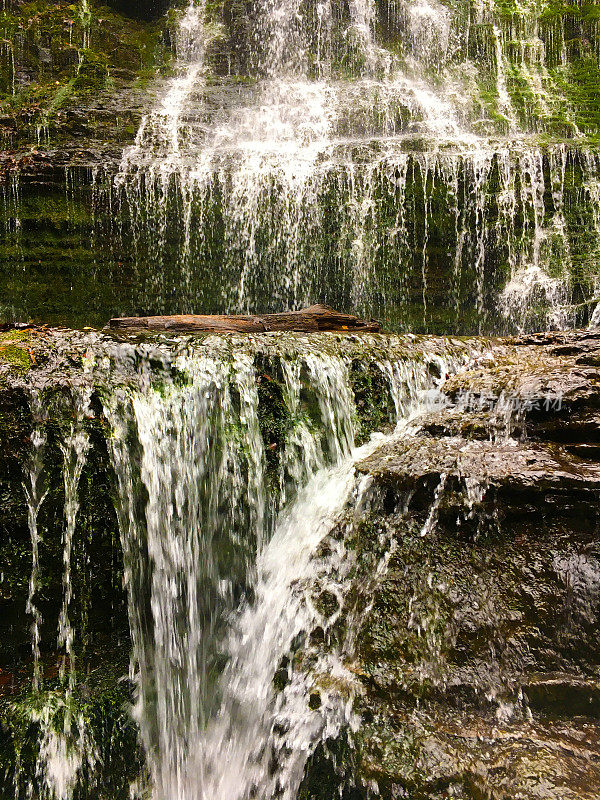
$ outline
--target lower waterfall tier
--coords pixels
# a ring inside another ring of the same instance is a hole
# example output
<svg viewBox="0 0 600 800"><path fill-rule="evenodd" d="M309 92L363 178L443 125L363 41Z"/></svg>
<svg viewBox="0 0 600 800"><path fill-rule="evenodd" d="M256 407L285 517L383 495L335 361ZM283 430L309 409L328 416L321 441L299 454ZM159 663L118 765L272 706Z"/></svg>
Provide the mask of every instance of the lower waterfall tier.
<svg viewBox="0 0 600 800"><path fill-rule="evenodd" d="M598 792L596 729L600 563L595 536L600 489L598 336L594 331L535 335L505 340L338 334L120 338L48 329L0 333L1 552L0 749L3 794L54 800L198 798L316 800L451 796L472 800L493 792L535 800L542 780L546 798L592 800Z"/></svg>
<svg viewBox="0 0 600 800"><path fill-rule="evenodd" d="M312 554L335 517L353 483L351 450L377 430L391 430L423 392L465 360L477 343L350 334L160 337L143 342L52 329L0 333L0 372L2 376L2 528L6 533L1 546L3 619L1 657L3 791L57 800L103 795L110 798L129 797L130 786L153 784L157 798L195 798L210 787L214 797L232 798L224 776L214 775L216 753L225 746L236 752L240 786L266 780L261 754L274 744L272 680L305 624L314 624L293 591L303 559L306 581L313 576ZM306 742L288 766L290 786L301 780L304 762L320 736L302 728L304 706L291 697L287 712ZM330 510L300 493L314 479L329 486ZM303 501L304 512L286 523L279 510ZM277 571L268 566L276 541L284 542ZM332 699L328 730L343 722ZM244 714L216 714L224 706L246 707ZM329 484L328 467L337 464L343 472ZM232 729L216 727L216 719L230 720ZM287 562L290 547L297 547L297 558ZM244 691L256 694L255 702L244 701Z"/></svg>

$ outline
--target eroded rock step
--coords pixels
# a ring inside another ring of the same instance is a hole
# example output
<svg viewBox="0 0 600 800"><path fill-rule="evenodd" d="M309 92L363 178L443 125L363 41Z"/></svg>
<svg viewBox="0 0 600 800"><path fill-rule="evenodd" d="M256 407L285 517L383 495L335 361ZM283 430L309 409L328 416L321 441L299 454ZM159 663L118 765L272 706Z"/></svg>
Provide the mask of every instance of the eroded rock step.
<svg viewBox="0 0 600 800"><path fill-rule="evenodd" d="M600 459L598 450L600 393L600 337L595 331L537 335L497 343L465 371L445 381L440 407L425 414L415 437L387 443L358 465L358 471L373 478L372 508L358 530L355 545L365 574L375 568L383 546L392 550L387 572L374 586L359 638L358 657L353 668L361 686L360 710L365 723L357 735L358 769L363 786L376 786L381 797L556 800L591 800L600 794L600 735L598 695L600 660L600 543Z"/></svg>

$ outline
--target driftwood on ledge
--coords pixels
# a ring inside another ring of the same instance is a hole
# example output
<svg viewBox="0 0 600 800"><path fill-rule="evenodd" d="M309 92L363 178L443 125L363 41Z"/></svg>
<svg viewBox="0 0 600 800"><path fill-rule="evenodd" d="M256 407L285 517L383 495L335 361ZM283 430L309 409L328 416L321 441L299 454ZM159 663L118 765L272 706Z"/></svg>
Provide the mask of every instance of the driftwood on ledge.
<svg viewBox="0 0 600 800"><path fill-rule="evenodd" d="M314 305L302 310L260 315L183 315L121 318L110 319L110 328L117 330L140 330L183 332L227 332L254 333L280 331L315 332L323 331L332 332L380 332L381 326L375 321L362 320L353 315L345 314L323 305Z"/></svg>

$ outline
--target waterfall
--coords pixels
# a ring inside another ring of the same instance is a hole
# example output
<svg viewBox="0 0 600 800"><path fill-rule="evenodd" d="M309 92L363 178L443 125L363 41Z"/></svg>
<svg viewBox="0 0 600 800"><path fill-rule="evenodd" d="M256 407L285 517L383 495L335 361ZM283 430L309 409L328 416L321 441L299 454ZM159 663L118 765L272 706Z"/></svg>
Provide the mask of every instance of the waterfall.
<svg viewBox="0 0 600 800"><path fill-rule="evenodd" d="M69 691L73 688L75 680L75 666L74 633L70 620L69 611L72 595L71 575L72 571L72 551L77 515L79 509L78 492L79 483L90 445L89 437L83 423L89 404L91 390L84 390L81 396L76 398L76 422L72 424L69 434L61 447L64 463L63 473L65 502L64 506L65 528L63 538L63 602L59 618L58 643L59 648L64 646L65 657L61 665L61 679L65 679L68 665ZM68 729L70 722L67 717L64 726Z"/></svg>
<svg viewBox="0 0 600 800"><path fill-rule="evenodd" d="M34 428L31 439L33 449L27 472L27 479L24 483L24 490L27 502L27 517L32 549L32 565L27 603L27 612L32 618L31 630L32 634L32 652L34 661L33 670L33 691L38 691L40 684L40 629L42 621L42 615L36 603L36 595L39 589L40 579L40 567L39 554L40 536L38 523L39 513L48 491L43 486L43 458L46 441L43 425L44 417L42 404L38 395L33 394L31 401L32 414L34 418Z"/></svg>
<svg viewBox="0 0 600 800"><path fill-rule="evenodd" d="M184 226L181 254L189 282L198 256L208 243L194 241L195 230L204 238L215 196L220 196L228 250L244 254L237 287L222 299L229 310L249 310L252 304L252 283L264 258L262 222L276 193L282 200L274 215L279 233L269 232L270 248L283 248L285 266L279 283L288 303L300 303L306 299L306 277L298 272L305 255L302 241L319 223L319 200L327 183L335 179L336 149L347 140L361 141L392 134L396 128L399 107L408 107L414 120L422 119L425 129L439 135L461 133L452 107L422 81L399 69L391 55L378 46L374 38L376 10L372 0L351 1L349 19L340 26L328 2L318 5L318 45L316 75L309 59L313 30L298 2L275 0L263 5L254 38L258 43L253 54L258 81L254 88L245 92L241 103L216 115L212 123L204 117L201 100L189 104L200 90L199 79L203 62L195 47L181 58L180 73L155 111L142 123L136 144L125 153L117 182L123 186L133 215L148 214L157 221L159 234L154 255L164 256L172 190L181 193ZM345 39L358 78L348 85L334 80L334 37ZM190 15L196 22L189 31L198 43L206 39L208 27L199 6L192 4L183 16L179 29L188 31ZM425 17L427 26L446 13L432 5ZM142 216L134 221L134 231L146 233ZM375 108L376 120L368 120ZM353 120L346 115L351 107Z"/></svg>
<svg viewBox="0 0 600 800"><path fill-rule="evenodd" d="M143 121L135 144L125 151L116 184L130 217L142 284L148 259L160 266L164 277L150 280L138 302L157 311L195 311L200 307L232 313L297 306L320 300L383 318L395 328L430 330L438 298L437 277L453 263L452 290L458 331L517 331L574 324L594 293L593 266L600 240L596 225L585 253L572 252L574 220L565 202L575 183L587 201L590 219L599 217L597 156L557 142L543 146L531 139L532 124L517 110L509 32L501 26L492 3L478 4L477 35L489 34L481 44L494 68L481 76L467 57L473 30L463 27L460 12L433 1L388 3L386 20L373 0L352 0L346 13L331 2L302 5L294 0L272 0L255 11L246 43L248 64L239 84L229 84L236 76L221 77L218 92L205 86L217 41L227 42L227 31L204 4L192 2L182 14L178 28L176 73L163 97ZM513 34L536 44L520 54L521 77L548 119L556 115L547 98L549 44L543 42L533 10ZM421 315L411 311L421 296Z"/></svg>
<svg viewBox="0 0 600 800"><path fill-rule="evenodd" d="M318 555L318 547L340 519L346 506L358 500L351 494L355 484L353 460L365 454L375 445L365 445L332 469L324 469L313 477L287 512L279 518L273 538L259 557L253 600L238 613L225 645L229 661L220 681L222 701L216 713L197 743L180 781L163 789L159 797L236 799L250 797L268 798L275 796L293 800L303 775L306 761L318 742L338 734L342 725L354 723L350 701L341 699L335 689L321 693L321 708L313 712L307 704L314 685L314 673L331 673L351 685L351 673L335 660L315 666L310 676L289 674L289 684L277 695L273 687L273 680L283 660L291 654L297 637L307 638L320 625L325 630L334 620L324 620L307 596L317 580L322 590L338 589L343 604L341 580L348 572L342 548L322 557Z"/></svg>
<svg viewBox="0 0 600 800"><path fill-rule="evenodd" d="M174 60L151 88L135 142L118 159L113 148L131 125L121 113L102 149L107 166L82 167L92 154L73 143L71 167L61 147L14 154L3 161L2 214L6 232L2 314L8 319L103 324L110 314L277 310L319 300L381 318L392 331L509 333L538 327L587 324L590 320L599 242L593 223L600 209L597 194L586 191L598 178L593 99L584 87L598 53L597 23L590 8L544 7L538 3L502 4L488 0L449 3L436 0L305 0L219 4L190 0L171 9L161 50L170 42ZM100 53L106 42L92 4L72 2L62 44L85 55L82 75L90 67L84 35ZM2 53L7 94L17 69L17 90L25 78L28 48L19 30L18 14L8 13ZM522 192L538 154L543 164L544 215L531 225L531 199ZM62 217L60 191L64 176L78 181L73 194L83 206ZM42 172L52 188L52 214L29 201L31 186L37 193ZM565 149L565 185L553 187L554 152ZM46 263L63 289L49 308L45 301L51 288ZM63 257L57 259L52 228L59 215ZM14 288L11 278L14 261L22 262L21 289ZM2 129L18 150L23 139L10 125ZM50 134L62 126L58 105L51 114ZM447 313L443 288L451 284L453 314ZM97 246L90 258L89 229L94 225ZM55 103L62 104L70 87L62 84ZM44 116L33 108L32 129ZM111 66L122 57L113 49L109 55ZM131 96L137 101L144 93L140 84ZM557 192L564 212L555 215Z"/></svg>
<svg viewBox="0 0 600 800"><path fill-rule="evenodd" d="M513 14L486 0L450 5L434 1L253 3L224 8L195 0L171 13L172 71L153 90L135 142L125 150L113 184L115 166L67 169L69 213L43 215L27 198L42 164L20 158L8 167L0 196L6 233L4 316L9 319L48 318L45 263L51 261L65 290L52 305L52 321L103 324L109 314L274 311L319 301L381 319L391 331L495 333L588 324L596 293L599 234L598 157L580 109L564 88L574 84L575 43L585 34L571 14L543 14L538 4L521 4ZM60 214L65 261L54 259L53 219ZM16 259L27 287L15 292L9 278ZM77 250L83 269L75 269L67 253ZM89 226L96 227L92 258L89 246ZM585 28L590 48L597 49L597 37ZM87 215L90 188L95 215ZM63 300L72 285L73 303Z"/></svg>
<svg viewBox="0 0 600 800"><path fill-rule="evenodd" d="M103 760L110 762L113 731L96 733L86 709L95 653L83 659L86 601L75 592L83 530L91 541L103 532L81 520L88 468L101 449L114 490L114 546L123 570L123 634L114 650L115 672L105 682L126 684L119 652L132 650L127 685L115 701L133 720L144 767L123 770L131 800L295 800L309 760L321 745L361 724L355 713L354 640L358 625L349 597L356 561L347 537L369 501L369 478L357 477L357 463L390 437L409 436L426 394L465 361L472 345L367 336L174 337L168 331L143 344L83 333L69 362L77 379L54 409L40 388L32 392L31 452L22 481L31 554L23 606L31 627L32 693L7 700L25 734L17 741L13 769L15 797L74 800L83 795L113 796L99 781ZM320 301L382 318L389 330L513 333L599 322L597 263L600 255L600 157L589 143L594 127L583 122L560 86L569 64L570 23L542 21L536 4L520 5L518 14L500 13L492 0L453 5L437 0L286 0L225 4L191 0L173 12L174 61L156 102L145 114L109 188L99 168L92 175L95 212L107 198L112 255L134 260L113 307L172 313L274 311ZM23 265L35 213L23 201L23 175L17 168L3 185L4 228L13 259ZM419 532L428 538L443 513L449 479L443 472ZM49 540L58 541L59 587L46 587L44 558ZM55 227L76 228L74 172L67 172L67 217ZM483 497L483 484L466 478L466 507L471 517ZM80 10L84 50L90 45L92 6L82 0ZM374 394L372 419L357 388L359 373ZM502 428L500 410L485 422L488 434ZM34 774L23 765L29 747Z"/></svg>
<svg viewBox="0 0 600 800"><path fill-rule="evenodd" d="M542 148L484 147L474 152L401 153L377 144L356 154L362 159L356 163L337 151L313 165L291 195L273 173L239 169L231 185L232 172L210 172L210 186L197 193L197 184L185 189L189 236L182 245L194 263L185 268L184 286L175 298L166 287L159 292L159 303L176 303L181 310L192 310L199 301L232 312L250 312L257 308L297 307L318 299L380 317L397 327L429 329L411 308L420 301L434 315L442 302L438 288L440 277L451 282L457 320L453 330L478 332L468 319L475 311L482 331L517 330L573 325L576 302L595 296L594 260L600 249L597 155L583 159L564 145ZM169 276L172 248L147 230L151 241L139 246L142 254L147 246ZM572 213L564 214L576 197L585 203L586 229L577 234L587 241L583 252L574 234ZM224 241L217 246L222 280L214 284L214 238L206 239L206 225L218 230L222 219ZM168 229L169 191L164 191L164 215L157 231ZM225 214L222 205L229 186L233 204ZM157 302L157 296L149 286L146 303ZM142 213L145 201L137 197L136 208ZM438 255L442 247L449 256ZM297 171L288 173L296 181Z"/></svg>
<svg viewBox="0 0 600 800"><path fill-rule="evenodd" d="M275 474L267 463L269 448L260 432L259 391L263 379L255 364L262 351L194 349L177 357L178 382L114 391L105 398L105 412L112 430L109 442L119 487L121 527L133 644L132 672L139 688L136 709L156 800L213 798L271 797L274 791L291 800L301 780L306 760L319 742L352 722L351 704L332 689L317 713L306 706L315 677L290 672L285 690L276 693L273 682L282 663L291 662L298 637L306 639L325 621L309 597L315 586L336 586L343 604L341 581L350 563L340 548L325 557L318 548L345 511L355 487L353 462L375 448L380 438L354 450L356 407L349 374L350 361L317 348L295 358L283 348L278 355L285 407L290 414ZM432 372L444 375L462 359L430 353L423 360L381 361L377 369L386 382L399 420L411 415L423 391L433 384ZM350 677L341 663L329 666L347 681Z"/></svg>

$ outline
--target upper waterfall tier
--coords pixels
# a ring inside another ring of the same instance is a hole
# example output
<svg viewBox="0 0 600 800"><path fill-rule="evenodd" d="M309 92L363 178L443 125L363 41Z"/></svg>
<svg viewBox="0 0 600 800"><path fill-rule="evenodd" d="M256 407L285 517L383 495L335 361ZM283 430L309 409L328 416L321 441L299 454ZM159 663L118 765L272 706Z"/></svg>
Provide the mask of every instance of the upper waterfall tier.
<svg viewBox="0 0 600 800"><path fill-rule="evenodd" d="M125 164L150 164L159 153L174 167L186 161L189 169L202 170L229 156L247 161L270 156L307 162L332 146L367 139L423 139L431 145L445 139L473 146L480 137L510 135L512 139L538 133L578 138L597 131L598 111L594 86L599 76L597 62L600 46L595 9L580 3L558 9L544 2L498 3L491 0L453 4L432 0L352 0L348 3L272 0L245 10L209 6L202 0L191 0L178 25L176 76L140 129L136 146L126 155Z"/></svg>
<svg viewBox="0 0 600 800"><path fill-rule="evenodd" d="M294 309L319 302L378 319L389 329L447 333L508 332L589 324L597 303L600 242L599 164L593 139L598 137L598 23L593 5L532 2L409 0L353 0L349 3L284 0L238 4L192 1L170 14L170 44L176 52L170 72L145 93L146 112L140 125L119 106L104 109L103 125L93 133L81 125L67 149L42 147L20 159L11 154L3 160L0 208L5 234L0 250L1 318L75 325L104 325L110 317L183 313L263 313ZM73 29L73 45L100 48L108 26L98 7L90 2L91 25ZM39 31L28 27L27 45L15 39L13 54L17 65ZM3 11L8 39L18 36L15 12ZM78 94L84 108L106 98ZM125 125L134 142L123 151L120 145ZM53 131L49 114L40 145ZM72 154L87 167L69 166Z"/></svg>
<svg viewBox="0 0 600 800"><path fill-rule="evenodd" d="M121 202L131 220L137 264L158 264L162 273L142 303L159 311L190 310L199 302L214 311L251 313L258 309L275 310L324 301L379 317L395 328L445 330L431 322L432 287L443 287L443 306L454 310L444 329L462 332L522 330L532 327L562 327L587 318L596 293L595 256L579 255L565 198L574 183L590 217L583 227L593 240L589 253L597 252L600 212L595 154L577 150L594 128L586 92L573 93L580 67L592 75L597 56L596 20L585 6L560 14L538 4L498 7L494 2L447 4L433 0L387 2L352 0L348 3L269 0L242 16L192 0L178 20L175 73L160 99L142 121L135 144L126 149L116 181ZM556 142L544 151L534 139L543 133L578 142L575 149Z"/></svg>

